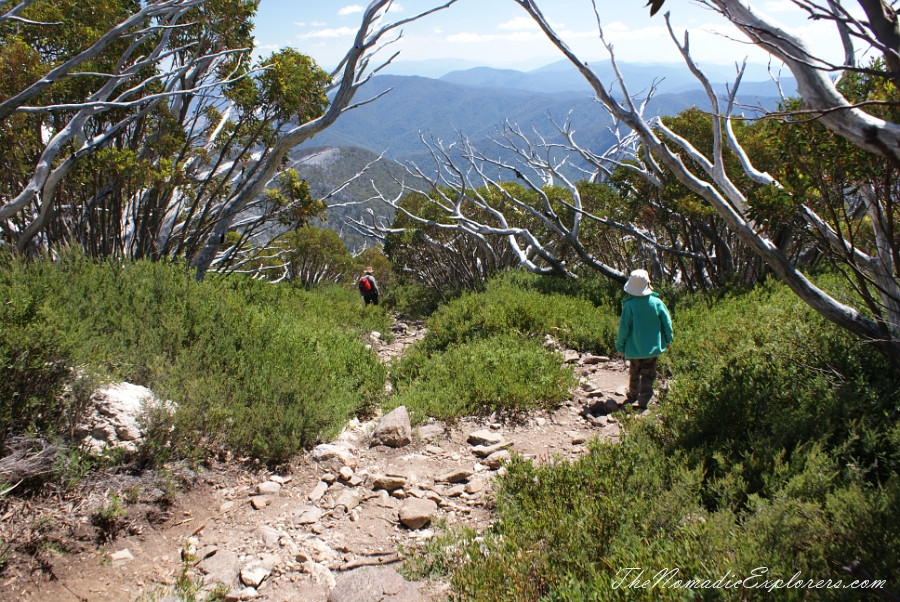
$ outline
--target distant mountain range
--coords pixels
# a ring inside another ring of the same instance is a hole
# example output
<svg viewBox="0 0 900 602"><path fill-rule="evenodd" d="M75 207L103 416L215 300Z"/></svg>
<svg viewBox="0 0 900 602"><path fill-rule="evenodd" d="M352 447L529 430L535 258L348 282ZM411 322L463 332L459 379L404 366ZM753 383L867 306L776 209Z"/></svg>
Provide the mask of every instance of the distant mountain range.
<svg viewBox="0 0 900 602"><path fill-rule="evenodd" d="M430 168L430 154L420 140L420 135L449 144L464 133L480 150L489 151L491 146L488 140L506 120L517 123L527 132L534 128L543 135L552 136L555 131L548 117L561 122L569 117L576 128L578 141L597 150L612 142L607 129L611 121L580 74L566 61L527 72L479 67L447 73L439 79L415 76L385 75L375 76L357 93L357 100L369 99L389 89L387 95L341 116L336 123L310 141L307 146L357 146L402 163L414 162L424 169ZM673 115L693 106L708 107L707 95L686 68L667 65L622 64L620 68L633 94L648 90L654 83L658 89L648 106L648 116ZM755 67L740 87L739 101L752 115L752 107L773 108L780 98L775 82L764 80L764 72ZM721 94L732 76L726 68L719 67L710 71L709 78ZM601 63L596 69L602 80L617 91L610 67ZM795 81L786 78L781 83L787 95L795 93ZM751 82L750 77L761 78Z"/></svg>
<svg viewBox="0 0 900 602"><path fill-rule="evenodd" d="M342 115L333 125L291 153L301 174L310 183L314 195L323 195L380 153L391 160L343 192L338 200L346 206L331 208L325 226L340 231L351 249L359 249L366 242L346 227L344 217L370 210L388 221L392 217L382 204L362 203L372 195L371 179L387 194L393 194L404 165L414 163L426 173L435 172L433 157L421 140L442 141L446 148L464 135L483 153L510 160L510 154L490 142L506 120L518 124L525 133L535 131L550 139L558 136L550 118L560 123L570 118L578 143L599 152L614 142L608 128L613 123L575 67L565 61L527 72L478 67L448 72L438 79L405 75L381 75L373 77L357 94L357 103L390 90L386 95ZM654 85L657 90L646 109L646 116L674 115L694 106L708 108L708 96L684 66L671 65L621 64L621 70L632 94L644 92ZM737 98L749 116L757 115L753 107L774 108L781 99L777 85L766 76L765 69L754 65L745 76ZM706 70L718 93L723 94L735 71L720 67ZM598 62L597 73L609 89L618 90L610 66ZM795 80L786 78L780 83L788 96L796 94ZM454 159L461 160L458 150L452 151Z"/></svg>

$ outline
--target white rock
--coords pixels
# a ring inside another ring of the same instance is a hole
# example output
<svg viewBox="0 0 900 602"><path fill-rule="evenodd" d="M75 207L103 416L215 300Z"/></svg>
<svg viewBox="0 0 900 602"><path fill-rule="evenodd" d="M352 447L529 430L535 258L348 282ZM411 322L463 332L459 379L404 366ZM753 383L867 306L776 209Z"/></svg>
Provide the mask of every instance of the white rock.
<svg viewBox="0 0 900 602"><path fill-rule="evenodd" d="M129 561L134 560L134 555L126 548L119 551L110 554L110 559L114 562L125 562Z"/></svg>
<svg viewBox="0 0 900 602"><path fill-rule="evenodd" d="M135 451L142 440L143 436L138 420L145 415L150 408L163 408L170 413L175 411L175 403L161 401L146 387L123 382L110 385L99 389L92 394L89 408L83 421L74 428L75 440L83 442L86 447L94 453L101 453L104 449L117 448Z"/></svg>

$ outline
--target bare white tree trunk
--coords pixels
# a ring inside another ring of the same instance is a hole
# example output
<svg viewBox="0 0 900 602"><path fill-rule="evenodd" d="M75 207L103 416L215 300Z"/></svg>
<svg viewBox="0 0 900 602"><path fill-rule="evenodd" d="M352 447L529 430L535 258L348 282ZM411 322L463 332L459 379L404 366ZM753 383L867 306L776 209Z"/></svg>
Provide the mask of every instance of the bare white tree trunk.
<svg viewBox="0 0 900 602"><path fill-rule="evenodd" d="M835 299L814 285L793 263L746 215L747 199L725 172L722 151L726 145L739 152L747 173L758 181L774 181L764 174L755 171L723 125L720 117L727 119L731 109L720 110L718 100L709 83L694 65L688 49L687 37L679 47L685 60L706 88L713 110L714 150L708 159L688 142L659 124L662 139L629 101L617 102L589 66L577 56L556 33L533 0L515 0L538 25L556 47L580 72L592 87L597 97L614 117L628 126L639 136L645 148L658 157L683 185L710 203L730 228L805 302L822 316L866 340L882 342L895 353L900 353L900 332L863 315L860 311ZM796 76L801 95L814 108L823 112L823 123L864 149L882 154L894 162L900 157L900 126L873 117L850 105L837 91L833 83L822 71L811 64L811 57L802 42L775 25L762 19L740 0L709 0L760 46L786 62ZM701 167L702 174L693 174L682 157L688 157ZM619 75L619 84L625 90L625 83ZM615 66L611 47L606 47ZM896 285L896 274L890 277Z"/></svg>
<svg viewBox="0 0 900 602"><path fill-rule="evenodd" d="M239 191L219 212L216 223L205 244L193 260L197 280L202 280L215 258L234 220L252 200L262 193L266 186L277 173L281 159L289 150L327 128L345 111L355 108L351 103L358 89L369 80L373 72L368 72L367 68L373 54L378 51L388 35L403 25L448 7L457 1L452 0L408 19L391 23L382 22L393 0L375 0L369 4L365 11L353 45L347 53L338 68L341 72L335 84L336 90L327 111L320 117L312 121L298 125L280 136L253 176L240 184Z"/></svg>

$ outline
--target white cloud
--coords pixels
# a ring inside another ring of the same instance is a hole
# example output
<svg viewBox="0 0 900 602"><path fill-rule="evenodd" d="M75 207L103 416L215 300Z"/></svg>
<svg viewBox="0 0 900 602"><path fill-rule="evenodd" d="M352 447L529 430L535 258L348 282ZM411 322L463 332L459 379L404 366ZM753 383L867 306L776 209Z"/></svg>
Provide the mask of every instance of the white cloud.
<svg viewBox="0 0 900 602"><path fill-rule="evenodd" d="M520 16L505 22L498 25L498 29L505 30L513 30L517 31L526 30L537 30L538 26L532 18L524 16Z"/></svg>
<svg viewBox="0 0 900 602"><path fill-rule="evenodd" d="M316 38L335 38L353 36L357 33L357 28L345 27L341 27L339 28L328 28L306 33L299 36L301 39Z"/></svg>
<svg viewBox="0 0 900 602"><path fill-rule="evenodd" d="M338 16L344 17L352 14L359 13L364 11L364 6L354 4L342 7L338 11Z"/></svg>
<svg viewBox="0 0 900 602"><path fill-rule="evenodd" d="M305 27L307 24L304 22L293 22L293 25L300 27Z"/></svg>
<svg viewBox="0 0 900 602"><path fill-rule="evenodd" d="M631 28L621 22L615 22L603 26L604 36L609 40L639 40L643 39L652 40L669 40L668 30L662 26L654 26L638 28ZM583 37L596 36L597 32L585 32L581 34L576 34L576 37Z"/></svg>
<svg viewBox="0 0 900 602"><path fill-rule="evenodd" d="M327 22L314 21L308 24L311 26L314 27L323 27L327 25Z"/></svg>
<svg viewBox="0 0 900 602"><path fill-rule="evenodd" d="M390 6L388 10L388 13L399 13L404 11L404 7L400 4L395 2L390 5Z"/></svg>

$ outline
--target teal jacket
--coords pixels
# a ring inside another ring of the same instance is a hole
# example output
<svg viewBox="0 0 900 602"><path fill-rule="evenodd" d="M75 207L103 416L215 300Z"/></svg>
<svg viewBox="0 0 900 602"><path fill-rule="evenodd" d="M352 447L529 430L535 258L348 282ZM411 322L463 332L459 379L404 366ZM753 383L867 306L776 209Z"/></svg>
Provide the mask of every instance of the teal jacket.
<svg viewBox="0 0 900 602"><path fill-rule="evenodd" d="M663 353L672 340L673 335L671 318L665 305L656 292L652 292L649 296L642 297L630 296L624 301L619 326L616 349L630 359L640 359L658 356Z"/></svg>

